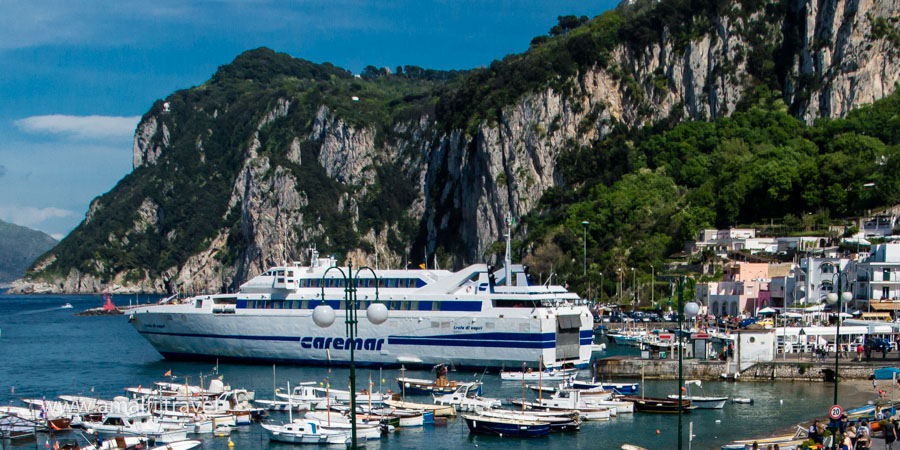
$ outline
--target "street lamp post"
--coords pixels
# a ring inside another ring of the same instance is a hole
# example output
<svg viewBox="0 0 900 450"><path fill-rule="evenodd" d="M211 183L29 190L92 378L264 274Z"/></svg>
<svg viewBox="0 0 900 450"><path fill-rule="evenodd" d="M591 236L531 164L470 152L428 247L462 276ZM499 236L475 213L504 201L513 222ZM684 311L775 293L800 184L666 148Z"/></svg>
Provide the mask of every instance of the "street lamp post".
<svg viewBox="0 0 900 450"><path fill-rule="evenodd" d="M602 282L603 277L603 273L599 271L599 299L601 304L603 301L603 280Z"/></svg>
<svg viewBox="0 0 900 450"><path fill-rule="evenodd" d="M684 303L684 292L685 276L680 276L678 284L678 310L679 314L678 341L678 401L678 449L682 450L682 446L683 424L682 420L683 412L683 387L684 383L683 378L683 341L682 337L683 333L683 319L686 314L691 318L696 317L699 312L699 304L692 302Z"/></svg>
<svg viewBox="0 0 900 450"><path fill-rule="evenodd" d="M632 278L632 293L633 301L632 303L636 305L637 303L637 292L636 279L636 275L635 268L631 266Z"/></svg>
<svg viewBox="0 0 900 450"><path fill-rule="evenodd" d="M379 325L385 322L388 317L388 311L385 305L378 301L378 277L370 267L365 266L358 268L354 277L351 264L346 274L340 267L329 267L322 276L320 284L322 288L321 295L322 302L313 310L313 320L318 327L325 328L330 327L335 319L335 313L332 307L325 303L324 289L325 285L325 277L330 270L335 269L341 273L344 281L345 317L345 331L350 343L350 393L351 449L357 449L356 406L356 384L354 351L357 333L358 313L357 285L359 278L359 272L365 269L371 272L375 280L375 301L369 305L366 311L366 317L372 324Z"/></svg>
<svg viewBox="0 0 900 450"><path fill-rule="evenodd" d="M826 300L829 304L837 306L836 315L835 352L834 387L833 399L834 405L838 404L839 365L840 345L840 329L842 306L842 302L848 302L852 299L852 295L849 291L841 292L841 277L846 275L838 266L838 272L831 278L834 286L834 277L837 277L837 293L831 292L826 295ZM836 438L835 440L835 447L836 449Z"/></svg>
<svg viewBox="0 0 900 450"><path fill-rule="evenodd" d="M583 276L586 276L586 229L590 222L586 221L582 221L581 223L583 227Z"/></svg>

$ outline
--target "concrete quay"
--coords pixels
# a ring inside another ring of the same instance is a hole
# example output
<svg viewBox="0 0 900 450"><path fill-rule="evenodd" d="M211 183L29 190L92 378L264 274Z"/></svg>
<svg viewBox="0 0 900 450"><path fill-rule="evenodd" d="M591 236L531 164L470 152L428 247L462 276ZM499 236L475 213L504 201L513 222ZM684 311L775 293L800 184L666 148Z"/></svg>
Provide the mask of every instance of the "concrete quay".
<svg viewBox="0 0 900 450"><path fill-rule="evenodd" d="M832 382L834 378L834 359L819 360L795 358L784 360L748 364L744 363L735 381L807 381ZM599 379L610 378L637 378L643 376L648 379L678 379L678 359L642 359L637 356L619 356L594 360L594 375ZM738 371L736 364L730 361L691 359L684 359L683 364L683 378L688 379L715 380L721 379L723 374L732 374ZM842 358L839 367L839 379L844 380L869 380L875 369L896 364L896 359L890 360L874 359L860 362Z"/></svg>

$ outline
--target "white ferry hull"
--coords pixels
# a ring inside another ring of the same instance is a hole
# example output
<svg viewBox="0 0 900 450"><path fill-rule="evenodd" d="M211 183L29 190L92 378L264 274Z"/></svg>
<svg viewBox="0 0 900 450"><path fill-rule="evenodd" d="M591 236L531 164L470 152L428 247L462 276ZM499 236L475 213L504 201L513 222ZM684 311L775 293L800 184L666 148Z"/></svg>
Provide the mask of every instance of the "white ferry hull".
<svg viewBox="0 0 900 450"><path fill-rule="evenodd" d="M509 309L494 313L482 312L463 317L436 312L392 311L387 323L375 326L360 318L354 354L356 364L380 366L432 366L439 363L450 363L460 367L521 367L523 363L534 367L541 358L545 367L558 367L564 364L586 367L590 362L592 336L591 319L586 307L524 308L520 317L511 317ZM132 318L135 327L164 357L178 359L212 359L301 364L349 364L349 344L342 321L343 311L336 311L337 321L329 328L319 328L313 323L310 310L249 310L228 314L216 314L186 305L152 307L134 314ZM558 359L557 342L557 315L581 315L577 351Z"/></svg>

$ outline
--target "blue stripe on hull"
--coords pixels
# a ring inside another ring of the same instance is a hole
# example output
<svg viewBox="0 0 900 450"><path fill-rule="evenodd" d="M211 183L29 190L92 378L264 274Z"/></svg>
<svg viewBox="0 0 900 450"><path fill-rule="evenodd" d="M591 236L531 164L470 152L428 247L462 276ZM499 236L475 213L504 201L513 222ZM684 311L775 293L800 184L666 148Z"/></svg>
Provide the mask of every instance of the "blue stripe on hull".
<svg viewBox="0 0 900 450"><path fill-rule="evenodd" d="M349 366L349 361L293 358L271 358L241 357L187 353L158 351L164 358L177 360L192 361L211 361L232 362L250 364L261 364L270 365L274 363L279 364L321 366L339 366L344 367ZM393 363L365 361L355 361L355 365L359 367L388 368L409 368L429 369L433 368L434 363L397 362ZM467 364L454 364L455 368L470 370L481 370L485 368L493 368L503 370L505 366L494 366L486 364L475 365ZM591 367L586 363L574 365L581 369Z"/></svg>
<svg viewBox="0 0 900 450"><path fill-rule="evenodd" d="M445 346L454 347L470 347L546 349L555 347L555 333L476 333L463 335L413 336L388 336L388 344L401 345ZM209 334L148 331L139 331L143 334L201 338L273 341L298 342L303 338L296 336L266 336ZM581 340L581 345L590 345L590 340Z"/></svg>

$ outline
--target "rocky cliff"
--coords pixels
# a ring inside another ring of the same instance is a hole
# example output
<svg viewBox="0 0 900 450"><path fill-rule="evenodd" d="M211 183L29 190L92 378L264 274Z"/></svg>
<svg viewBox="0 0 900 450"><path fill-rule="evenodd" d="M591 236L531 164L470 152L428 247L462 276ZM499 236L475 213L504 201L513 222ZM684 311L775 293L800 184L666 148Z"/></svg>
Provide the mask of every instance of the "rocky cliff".
<svg viewBox="0 0 900 450"><path fill-rule="evenodd" d="M393 92L393 81L358 79L332 66L319 66L262 49L245 53L202 86L178 92L156 105L142 118L134 138L134 172L94 203L81 226L33 267L13 289L22 292L96 292L110 287L115 292L226 291L282 260L302 260L311 246L353 259L355 264L401 267L408 261L458 265L492 259L491 245L501 238L505 215L522 216L533 209L547 189L576 182L564 179L557 161L562 152L599 141L617 127L633 128L666 120L709 120L730 115L760 87L775 89L793 115L808 123L822 117L836 118L893 92L900 79L900 0L791 0L768 2L716 2L716 8L683 24L662 26L657 35L633 37L620 29L618 43L591 56L571 77L556 76L533 84L493 112L451 120L433 111L447 95L476 76L477 71L447 83L408 82L416 95ZM595 30L624 16L625 21L662 15L667 1L619 7L585 26ZM537 59L542 45L577 42L585 29L576 29L545 44L535 43L527 55ZM504 64L481 70L503 72Z"/></svg>

